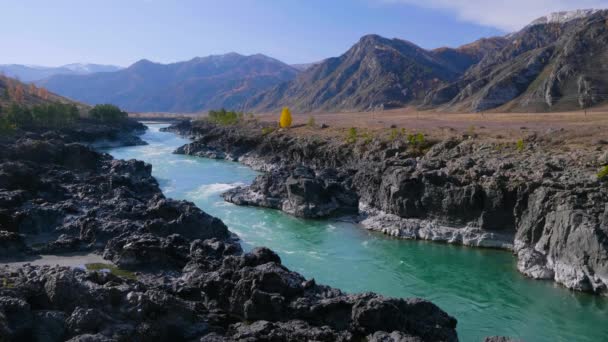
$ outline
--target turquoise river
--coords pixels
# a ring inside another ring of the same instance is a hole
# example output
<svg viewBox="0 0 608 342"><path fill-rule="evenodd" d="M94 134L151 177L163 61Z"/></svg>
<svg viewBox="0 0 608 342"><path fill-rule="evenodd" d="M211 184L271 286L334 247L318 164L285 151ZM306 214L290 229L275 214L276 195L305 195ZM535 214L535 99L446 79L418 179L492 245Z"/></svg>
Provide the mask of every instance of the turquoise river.
<svg viewBox="0 0 608 342"><path fill-rule="evenodd" d="M520 338L528 342L545 341L608 341L608 299L572 292L550 282L530 280L517 273L515 256L505 251L469 248L426 242L399 240L365 230L351 223L328 220L305 220L292 217L275 210L236 206L222 201L220 193L231 187L250 183L258 173L238 163L171 154L175 149L189 141L170 133L159 132L163 124L148 124L149 130L142 136L150 145L111 149L107 151L116 158L143 160L153 165L153 172L167 197L192 201L205 211L222 219L232 231L239 235L246 250L256 246L266 246L276 251L289 268L317 281L351 292L373 291L384 295L398 297L420 297L430 300L458 319L458 333L461 341L481 341L487 335L505 335Z"/></svg>

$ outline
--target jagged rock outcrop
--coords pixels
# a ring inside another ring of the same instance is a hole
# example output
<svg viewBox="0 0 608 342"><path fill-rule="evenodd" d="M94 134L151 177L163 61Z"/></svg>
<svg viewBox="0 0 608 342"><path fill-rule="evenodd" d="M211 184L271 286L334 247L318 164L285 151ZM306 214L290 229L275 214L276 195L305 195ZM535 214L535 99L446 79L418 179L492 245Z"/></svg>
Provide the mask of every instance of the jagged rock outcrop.
<svg viewBox="0 0 608 342"><path fill-rule="evenodd" d="M245 187L237 187L226 192L222 195L225 200L240 205L251 205L278 209L295 216L307 218L319 218L344 214L355 214L358 210L358 196L349 183L350 176L339 174L335 169L325 169L319 173L315 173L312 169L302 166L291 169L283 169L271 172L258 176L252 185Z"/></svg>
<svg viewBox="0 0 608 342"><path fill-rule="evenodd" d="M47 240L33 248L50 252L56 240L64 241L71 239L71 243L81 249L94 249L105 245L108 240L123 233L148 232L163 236L178 234L191 238L203 238L228 236L227 228L217 219L207 215L190 203L166 199L159 190L157 182L151 175L151 166L136 160L125 161L113 160L108 154L101 154L77 143L65 143L60 140L48 140L32 135L3 146L0 158L0 195L4 204L0 221L0 229L25 235L26 240L44 234ZM207 227L207 231L200 228Z"/></svg>
<svg viewBox="0 0 608 342"><path fill-rule="evenodd" d="M0 287L0 328L7 340L79 340L111 341L130 340L199 340L206 341L229 340L262 340L266 338L283 341L292 340L305 341L309 339L353 341L381 331L395 331L402 335L415 337L422 341L458 341L454 329L457 321L429 302L417 299L391 299L371 294L347 295L335 289L318 285L285 268L276 254L266 249L257 249L248 254L236 255L208 254L198 248L196 241L190 253L220 261L213 263L198 259L190 262L189 269L180 277L166 277L164 282L146 283L115 276L110 273L90 272L65 267L27 266L14 270L0 267L0 277L8 285Z"/></svg>
<svg viewBox="0 0 608 342"><path fill-rule="evenodd" d="M259 169L272 171L257 178L252 186L229 191L224 198L237 204L258 205L280 209L299 216L308 216L283 204L290 199L289 187L293 185L294 170L308 170L309 175L321 175L328 171L344 175L341 183L349 186L336 189L351 199L359 198L361 222L366 228L407 239L426 239L475 246L512 249L519 259L518 269L528 276L541 279L551 279L569 288L601 294L608 294L608 206L608 187L595 176L605 153L599 150L566 152L550 147L551 133L546 136L530 135L520 151L515 145L453 138L440 142L426 142L424 146L416 146L400 139L390 141L378 139L350 144L341 139L295 136L281 131L263 135L257 127L246 126L222 127L203 122L178 124L169 129L195 138L194 142L175 152L203 156L228 157ZM321 207L325 201L306 196L308 208L316 199ZM319 217L324 211L317 211L313 217Z"/></svg>
<svg viewBox="0 0 608 342"><path fill-rule="evenodd" d="M21 255L28 249L24 241L22 236L14 232L0 230L0 257L13 257Z"/></svg>

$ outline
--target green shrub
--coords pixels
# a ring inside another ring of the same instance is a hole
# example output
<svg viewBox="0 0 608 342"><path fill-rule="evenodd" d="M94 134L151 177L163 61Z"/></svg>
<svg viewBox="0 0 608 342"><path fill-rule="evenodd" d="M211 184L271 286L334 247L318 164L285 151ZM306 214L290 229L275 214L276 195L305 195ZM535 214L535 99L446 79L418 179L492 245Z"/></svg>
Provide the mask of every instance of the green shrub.
<svg viewBox="0 0 608 342"><path fill-rule="evenodd" d="M419 132L416 136L416 137L415 141L417 145L423 145L425 142L425 138L424 134L420 133Z"/></svg>
<svg viewBox="0 0 608 342"><path fill-rule="evenodd" d="M356 143L357 139L358 139L357 130L355 127L351 127L348 131L346 141L349 143Z"/></svg>
<svg viewBox="0 0 608 342"><path fill-rule="evenodd" d="M416 133L418 134L408 134L407 139L408 143L414 147L418 148L422 148L425 143L425 138L424 134L420 133Z"/></svg>
<svg viewBox="0 0 608 342"><path fill-rule="evenodd" d="M119 268L113 264L101 263L89 263L85 265L86 270L93 271L104 271L109 272L114 275L117 276L132 280L137 280L137 276L133 272Z"/></svg>
<svg viewBox="0 0 608 342"><path fill-rule="evenodd" d="M407 139L409 144L412 145L416 145L416 139L417 141L416 135L412 134L408 134Z"/></svg>
<svg viewBox="0 0 608 342"><path fill-rule="evenodd" d="M399 132L396 128L392 128L389 135L389 140L391 141L395 141L398 137L399 139Z"/></svg>
<svg viewBox="0 0 608 342"><path fill-rule="evenodd" d="M373 135L371 133L367 132L366 132L362 134L363 142L366 145L370 144L373 140Z"/></svg>
<svg viewBox="0 0 608 342"><path fill-rule="evenodd" d="M89 112L89 116L94 119L99 120L105 122L119 122L127 119L128 115L127 113L123 111L118 107L114 105L110 104L100 104L93 107Z"/></svg>
<svg viewBox="0 0 608 342"><path fill-rule="evenodd" d="M311 128L312 128L316 127L316 123L314 117L312 116L310 116L307 122L307 126Z"/></svg>
<svg viewBox="0 0 608 342"><path fill-rule="evenodd" d="M523 152L523 151L525 148L525 143L523 139L519 139L516 143L516 150L519 152Z"/></svg>
<svg viewBox="0 0 608 342"><path fill-rule="evenodd" d="M271 127L266 127L262 128L262 135L266 136L267 135L275 131L275 128Z"/></svg>
<svg viewBox="0 0 608 342"><path fill-rule="evenodd" d="M237 124L243 120L244 114L240 112L231 111L227 111L224 109L219 110L213 110L209 111L208 118L209 121L220 125L233 125Z"/></svg>
<svg viewBox="0 0 608 342"><path fill-rule="evenodd" d="M598 172L597 177L600 180L602 180L608 177L608 165L606 165Z"/></svg>

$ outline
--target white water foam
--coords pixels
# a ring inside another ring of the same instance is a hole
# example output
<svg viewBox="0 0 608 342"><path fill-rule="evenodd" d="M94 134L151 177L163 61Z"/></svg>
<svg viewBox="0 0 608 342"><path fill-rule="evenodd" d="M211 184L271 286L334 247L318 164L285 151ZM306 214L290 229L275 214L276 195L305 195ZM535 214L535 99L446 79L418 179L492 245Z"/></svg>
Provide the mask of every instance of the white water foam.
<svg viewBox="0 0 608 342"><path fill-rule="evenodd" d="M204 185L201 186L195 190L188 193L189 198L196 199L203 199L208 198L214 195L217 195L224 192L239 186L242 186L246 184L239 182L234 183L216 183Z"/></svg>
<svg viewBox="0 0 608 342"><path fill-rule="evenodd" d="M174 160L171 160L167 162L172 165L185 164L195 164L196 162L195 160L191 159L178 159Z"/></svg>

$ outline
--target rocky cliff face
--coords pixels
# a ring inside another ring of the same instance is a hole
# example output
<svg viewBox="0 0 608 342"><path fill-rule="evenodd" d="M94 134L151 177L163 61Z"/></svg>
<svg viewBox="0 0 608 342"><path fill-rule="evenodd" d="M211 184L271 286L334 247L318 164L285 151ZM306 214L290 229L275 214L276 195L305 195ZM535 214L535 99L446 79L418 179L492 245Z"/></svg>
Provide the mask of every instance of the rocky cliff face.
<svg viewBox="0 0 608 342"><path fill-rule="evenodd" d="M70 132L27 133L0 139L0 262L7 258L29 260L41 254L57 254L79 252L100 253L122 272L98 272L58 266L0 266L0 341L156 341L181 340L218 341L222 340L323 341L385 341L390 336L404 340L437 341L456 341L456 320L431 303L420 299L391 299L369 293L352 295L316 283L288 270L275 253L263 247L244 254L237 239L220 220L206 214L192 203L165 198L151 174L151 166L142 162L117 160L77 143L83 133L80 129Z"/></svg>
<svg viewBox="0 0 608 342"><path fill-rule="evenodd" d="M178 149L178 153L237 160L270 173L258 177L250 187L238 188L227 193L225 199L239 204L256 205L280 209L301 217L318 217L352 212L354 202L359 202L362 226L402 238L425 239L476 246L512 249L518 258L518 269L528 276L540 279L551 279L572 289L602 294L608 293L608 216L608 187L595 176L604 156L598 151L559 152L546 145L551 136L529 136L520 152L512 145L470 140L450 139L416 146L399 139L392 141L375 140L350 144L341 139L324 139L317 137L298 137L279 132L263 135L259 128L235 127L220 127L201 122L176 125L170 129L195 137L195 141Z"/></svg>

